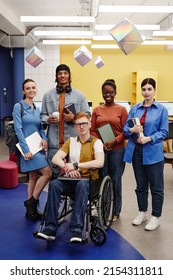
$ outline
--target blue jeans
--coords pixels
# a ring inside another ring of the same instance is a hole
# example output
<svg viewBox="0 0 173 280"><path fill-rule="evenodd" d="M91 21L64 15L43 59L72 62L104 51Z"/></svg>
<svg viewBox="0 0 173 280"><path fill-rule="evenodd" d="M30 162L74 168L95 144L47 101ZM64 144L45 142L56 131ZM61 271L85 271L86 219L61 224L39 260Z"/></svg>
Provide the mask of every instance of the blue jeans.
<svg viewBox="0 0 173 280"><path fill-rule="evenodd" d="M121 211L122 205L122 177L124 170L125 166L125 162L123 160L124 152L124 148L120 148L122 149L114 150L113 150L105 152L105 161L104 166L102 170L102 175L104 176L109 175L111 178L113 182L114 190L114 215L115 215L119 216Z"/></svg>
<svg viewBox="0 0 173 280"><path fill-rule="evenodd" d="M75 181L71 181L67 180L67 181L55 179L56 180L51 181L49 185L47 204L46 214L45 221L45 229L49 229L55 231L56 231L58 223L57 224L58 211L61 199L61 194L73 194L74 196L75 203L73 208L70 226L70 231L72 232L76 231L82 233L84 226L85 214L86 212L89 193L89 181L86 180L82 181L77 180Z"/></svg>
<svg viewBox="0 0 173 280"><path fill-rule="evenodd" d="M143 165L142 161L143 155L142 156L143 148L142 150L143 145L137 144L134 151L133 160L133 165L134 173L137 185L135 192L136 192L137 199L139 211L147 211L148 207L148 199L149 187L150 187L152 199L152 215L157 217L161 216L164 197L164 178L163 173L164 165L164 161L161 161L157 163L149 165Z"/></svg>

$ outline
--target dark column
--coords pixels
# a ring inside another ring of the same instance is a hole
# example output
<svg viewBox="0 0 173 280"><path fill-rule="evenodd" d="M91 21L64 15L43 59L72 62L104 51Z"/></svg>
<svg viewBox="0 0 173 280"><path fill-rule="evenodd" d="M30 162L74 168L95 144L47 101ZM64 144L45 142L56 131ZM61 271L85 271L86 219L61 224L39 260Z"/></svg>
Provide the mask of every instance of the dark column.
<svg viewBox="0 0 173 280"><path fill-rule="evenodd" d="M13 98L14 104L18 102L22 99L23 95L22 90L22 84L24 80L24 48L14 48L13 51L13 76L14 100Z"/></svg>

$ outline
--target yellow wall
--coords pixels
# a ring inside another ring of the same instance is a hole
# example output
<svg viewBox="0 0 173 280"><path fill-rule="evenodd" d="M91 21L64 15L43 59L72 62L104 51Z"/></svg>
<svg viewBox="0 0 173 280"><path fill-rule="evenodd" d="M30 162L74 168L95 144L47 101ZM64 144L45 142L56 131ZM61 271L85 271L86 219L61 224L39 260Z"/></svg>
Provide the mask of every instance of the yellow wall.
<svg viewBox="0 0 173 280"><path fill-rule="evenodd" d="M100 55L106 65L99 70L92 61L82 67L74 60L73 55L74 51L79 48L79 46L63 45L60 50L60 62L67 64L71 68L72 76L72 85L82 91L87 97L87 99L93 101L93 107L97 106L99 102L103 102L101 91L101 86L104 81L109 78L113 78L117 85L117 96L116 100L124 100L131 101L132 83L132 72L137 71L158 71L157 86L157 100L164 100L173 101L173 51L167 50L165 46L140 46L128 55L126 55L119 49L93 49L91 50L89 45L87 48L92 52L93 58Z"/></svg>

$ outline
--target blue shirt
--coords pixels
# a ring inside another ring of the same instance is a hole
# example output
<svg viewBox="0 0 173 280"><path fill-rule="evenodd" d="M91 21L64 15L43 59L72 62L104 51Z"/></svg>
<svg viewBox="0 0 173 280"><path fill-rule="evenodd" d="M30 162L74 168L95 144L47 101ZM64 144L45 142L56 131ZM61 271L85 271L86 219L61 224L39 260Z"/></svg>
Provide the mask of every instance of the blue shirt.
<svg viewBox="0 0 173 280"><path fill-rule="evenodd" d="M13 110L14 128L24 155L25 154L29 152L29 148L26 142L25 138L33 133L37 131L40 134L41 138L47 141L47 138L43 129L42 129L40 116L40 112L39 108L33 108L23 100L19 102L21 102L23 106L23 113L21 118L21 105L18 103L15 104ZM33 156L31 160L26 161L22 155L20 158L20 163L21 171L24 172L32 171L33 170L40 169L48 165L47 159L44 150L41 150L41 151L37 153Z"/></svg>
<svg viewBox="0 0 173 280"><path fill-rule="evenodd" d="M143 164L150 165L161 161L164 159L163 144L162 142L166 137L168 133L168 112L166 108L162 105L155 101L154 101L152 105L148 108L145 121L144 128L144 135L151 137L152 141L147 143L143 145ZM132 133L129 132L129 128L128 121L131 118L138 117L140 120L145 111L144 102L142 102L133 106L130 111L125 125L123 130L125 135L128 139L128 142L126 146L124 157L124 161L130 163L132 162L133 155L135 146L135 144L132 137Z"/></svg>
<svg viewBox="0 0 173 280"><path fill-rule="evenodd" d="M56 88L55 88L49 91L44 95L42 103L41 116L42 123L48 125L47 133L48 139L48 144L49 148L57 149L59 146L59 128L58 124L48 124L47 120L48 120L49 116L52 115L53 112L58 111L59 103L59 96L61 95L56 92ZM65 94L65 105L67 105L71 103L74 103L76 112L90 112L88 103L85 96L79 91L78 90L73 88L71 92ZM77 135L73 122L64 122L64 140L67 140L70 136L74 137Z"/></svg>
<svg viewBox="0 0 173 280"><path fill-rule="evenodd" d="M41 138L47 141L47 138L44 131L41 126L40 112L39 108L33 108L23 100L19 101L22 103L23 107L23 114L21 118L21 105L18 103L15 104L13 110L13 115L14 125L15 131L19 141L19 143L22 149L24 154L29 152L29 148L25 140L26 137L37 131L40 134Z"/></svg>

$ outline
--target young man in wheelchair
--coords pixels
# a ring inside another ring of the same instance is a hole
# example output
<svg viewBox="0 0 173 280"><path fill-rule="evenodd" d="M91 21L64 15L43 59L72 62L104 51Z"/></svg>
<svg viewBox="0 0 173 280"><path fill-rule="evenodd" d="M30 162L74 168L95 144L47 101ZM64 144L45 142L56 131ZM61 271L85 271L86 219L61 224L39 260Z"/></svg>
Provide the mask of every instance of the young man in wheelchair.
<svg viewBox="0 0 173 280"><path fill-rule="evenodd" d="M91 120L89 115L84 112L80 112L75 115L74 121L74 125L78 135L77 137L70 137L61 148L54 156L52 160L52 163L62 168L65 172L72 180L61 180L60 177L51 181L49 185L47 204L45 219L45 226L43 230L37 233L37 237L47 240L55 240L56 232L58 223L57 218L62 194L74 194L74 204L71 218L70 227L71 237L70 242L82 242L82 234L84 226L85 216L88 201L89 191L89 180L80 180L81 177L89 177L89 173L92 167L94 169L92 175L93 179L98 179L98 169L102 167L104 163L104 154L102 141L90 135ZM65 163L64 158L68 157L68 162Z"/></svg>

